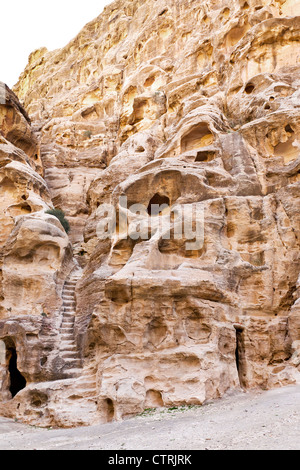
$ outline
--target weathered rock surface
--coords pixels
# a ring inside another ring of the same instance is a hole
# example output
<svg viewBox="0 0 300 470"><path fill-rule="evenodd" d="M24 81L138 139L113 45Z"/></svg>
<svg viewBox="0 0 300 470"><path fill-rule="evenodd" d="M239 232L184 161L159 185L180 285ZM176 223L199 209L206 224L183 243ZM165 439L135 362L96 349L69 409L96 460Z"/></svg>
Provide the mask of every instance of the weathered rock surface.
<svg viewBox="0 0 300 470"><path fill-rule="evenodd" d="M271 388L298 380L300 359L299 280L300 263L299 248L300 94L300 10L295 1L262 1L116 0L78 34L64 49L48 52L45 48L34 52L14 91L23 105L13 98L2 110L3 155L1 193L2 300L3 338L13 338L27 384L0 412L44 425L68 426L124 418L149 408L185 404L199 404L237 388ZM197 249L187 249L187 239L175 236L181 217L170 217L169 210L158 215L146 211L139 214L129 208L138 203L148 208L151 202L166 202L180 210L198 209L204 216L204 245ZM106 202L130 220L129 231L120 226L112 238L100 241L97 229L103 218L100 209ZM44 215L44 208L52 205L66 212L72 228L73 259L69 240L54 217ZM70 364L77 365L64 381L65 366L56 341L65 326L70 337ZM50 360L46 368L40 364L44 331L40 316L42 306L52 331ZM130 227L146 227L150 219L155 230L135 240ZM63 282L76 264L81 266L80 277L68 278L63 291ZM34 328L33 356L23 336L32 334L30 328ZM18 333L11 333L8 327L21 314ZM127 197L127 209L119 205L120 197ZM31 281L24 283L24 270Z"/></svg>
<svg viewBox="0 0 300 470"><path fill-rule="evenodd" d="M2 347L6 346L6 357L1 357L0 372L3 380L0 384L0 398L12 398L8 389L13 380L7 367L12 353L17 351L19 372L28 383L59 376L60 367L55 365L59 354L55 353L57 316L62 306L61 292L65 278L73 266L72 247L67 235L57 218L45 212L53 207L47 185L41 174L43 173L37 140L32 130L29 119L16 97L10 90L2 87L7 99L1 101L0 110L2 122L0 140L0 267L0 333Z"/></svg>

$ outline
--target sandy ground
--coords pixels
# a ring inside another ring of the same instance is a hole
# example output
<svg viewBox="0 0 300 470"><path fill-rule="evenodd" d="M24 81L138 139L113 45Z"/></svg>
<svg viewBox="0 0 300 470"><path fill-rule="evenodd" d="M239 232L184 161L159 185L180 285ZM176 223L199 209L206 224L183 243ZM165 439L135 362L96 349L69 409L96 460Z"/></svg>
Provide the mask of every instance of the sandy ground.
<svg viewBox="0 0 300 470"><path fill-rule="evenodd" d="M300 384L264 392L235 393L200 407L158 410L146 412L142 415L125 421L72 429L45 429L25 425L6 418L0 418L0 450L157 450L300 450Z"/></svg>

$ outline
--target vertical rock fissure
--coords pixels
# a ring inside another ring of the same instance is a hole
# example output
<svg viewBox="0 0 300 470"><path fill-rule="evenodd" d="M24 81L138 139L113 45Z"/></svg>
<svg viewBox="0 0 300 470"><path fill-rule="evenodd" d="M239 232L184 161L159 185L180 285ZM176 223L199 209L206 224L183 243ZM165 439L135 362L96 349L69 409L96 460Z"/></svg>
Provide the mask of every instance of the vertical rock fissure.
<svg viewBox="0 0 300 470"><path fill-rule="evenodd" d="M245 353L244 334L244 330L241 328L235 327L236 333L236 344L235 355L236 365L238 373L240 385L242 388L246 388L246 358Z"/></svg>

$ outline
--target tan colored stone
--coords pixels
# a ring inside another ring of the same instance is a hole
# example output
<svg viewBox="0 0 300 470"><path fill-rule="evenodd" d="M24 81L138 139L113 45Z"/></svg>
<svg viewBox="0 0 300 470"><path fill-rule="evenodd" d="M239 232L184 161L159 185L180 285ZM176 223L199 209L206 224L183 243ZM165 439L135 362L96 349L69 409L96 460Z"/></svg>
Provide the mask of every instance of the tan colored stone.
<svg viewBox="0 0 300 470"><path fill-rule="evenodd" d="M22 371L29 383L16 397L0 407L1 413L41 425L69 426L128 417L152 407L201 404L236 388L272 388L299 380L300 349L299 322L300 221L299 216L299 56L300 24L295 0L241 2L174 0L156 1L116 0L62 49L50 52L43 49L34 52L14 91L23 105L11 96L11 102L1 107L3 138L0 144L1 217L2 309L0 338L14 338ZM193 207L204 212L204 244L197 249L187 250L187 237L179 239L174 236L182 219L167 209L157 216L147 212L150 203L161 201L191 212ZM104 203L113 205L117 214L126 214L131 225L128 232L120 225L110 240L99 240L97 229L103 218L99 210ZM54 218L43 213L51 205L65 211L72 226L69 239ZM131 236L137 224L144 228L151 218L154 232L143 231L144 238L135 240ZM23 339L34 325L36 338L32 344L36 355L27 360L30 344ZM20 300L13 288L26 266L26 279ZM57 346L63 335L65 324L71 341L69 350ZM51 352L45 366L37 363L47 356L41 345L42 338ZM20 130L28 137L29 146L18 148ZM139 215L129 208L134 204L143 204L147 210ZM37 164L32 157L36 142L40 148L40 159ZM40 307L47 308L48 317L41 327ZM3 377L3 400L7 400L7 376ZM128 206L125 210L119 203L120 196L127 198ZM16 327L15 316L25 317ZM17 309L12 316L7 309Z"/></svg>

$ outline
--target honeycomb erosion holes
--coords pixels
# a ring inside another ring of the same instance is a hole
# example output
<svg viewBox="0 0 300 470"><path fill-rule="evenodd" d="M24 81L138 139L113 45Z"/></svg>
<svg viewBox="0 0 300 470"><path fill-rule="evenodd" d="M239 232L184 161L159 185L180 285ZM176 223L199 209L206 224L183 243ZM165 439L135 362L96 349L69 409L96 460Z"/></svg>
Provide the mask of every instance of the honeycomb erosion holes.
<svg viewBox="0 0 300 470"><path fill-rule="evenodd" d="M156 0L115 0L63 48L51 52L44 48L34 51L13 90L0 85L0 414L34 425L70 427L123 419L152 408L197 405L224 395L227 391L254 388L268 389L294 383L299 379L300 355L299 287L300 253L299 185L300 157L299 73L300 9L297 0L227 1L166 0L160 9ZM182 209L191 214L195 208L204 217L203 245L188 250L186 235L178 236ZM132 240L128 228L119 224L109 238L100 239L96 231L104 216L99 209L105 204L111 205L117 214L126 215L129 227L141 227L141 237ZM58 218L47 212L63 211L71 229L67 234ZM142 204L146 210L140 214L129 209L133 204ZM153 230L142 230L150 218ZM128 208L118 204L126 196ZM152 212L152 203L164 209Z"/></svg>

